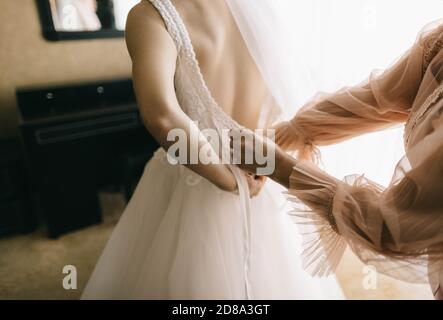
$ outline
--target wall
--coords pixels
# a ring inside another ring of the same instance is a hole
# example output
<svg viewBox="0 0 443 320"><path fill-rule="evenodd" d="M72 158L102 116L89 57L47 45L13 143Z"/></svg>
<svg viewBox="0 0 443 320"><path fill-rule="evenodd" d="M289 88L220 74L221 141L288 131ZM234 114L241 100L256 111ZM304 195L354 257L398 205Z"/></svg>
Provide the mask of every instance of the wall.
<svg viewBox="0 0 443 320"><path fill-rule="evenodd" d="M130 60L123 39L107 39L79 41L48 42L43 38L35 0L0 0L0 138L17 135L17 112L15 94L16 87L48 85L85 81L103 80L130 76L131 68Z"/></svg>

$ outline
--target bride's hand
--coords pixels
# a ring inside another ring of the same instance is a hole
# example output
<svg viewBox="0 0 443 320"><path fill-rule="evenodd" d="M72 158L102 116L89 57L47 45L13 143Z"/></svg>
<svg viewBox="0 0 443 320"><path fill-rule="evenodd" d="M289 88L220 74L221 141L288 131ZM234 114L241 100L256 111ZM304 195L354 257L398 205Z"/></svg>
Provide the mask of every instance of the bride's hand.
<svg viewBox="0 0 443 320"><path fill-rule="evenodd" d="M266 182L266 177L262 176L253 175L245 172L244 174L246 181L248 185L250 196L252 198L258 195L264 186ZM238 187L237 182L234 175L230 171L224 180L223 178L223 183L217 185L218 188L224 191L233 193L238 194Z"/></svg>
<svg viewBox="0 0 443 320"><path fill-rule="evenodd" d="M237 193L238 191L238 187L236 179L234 175L229 168L225 166L224 168L225 172L224 176L222 178L218 179L217 178L217 182L214 182L217 187L222 190L228 192Z"/></svg>
<svg viewBox="0 0 443 320"><path fill-rule="evenodd" d="M252 198L258 195L264 186L267 178L263 176L252 175L245 172L245 176L249 187L250 197Z"/></svg>
<svg viewBox="0 0 443 320"><path fill-rule="evenodd" d="M275 130L275 143L282 149L286 151L296 151L300 147L299 143L300 137L298 137L296 132L289 121L286 121L279 123L272 128Z"/></svg>

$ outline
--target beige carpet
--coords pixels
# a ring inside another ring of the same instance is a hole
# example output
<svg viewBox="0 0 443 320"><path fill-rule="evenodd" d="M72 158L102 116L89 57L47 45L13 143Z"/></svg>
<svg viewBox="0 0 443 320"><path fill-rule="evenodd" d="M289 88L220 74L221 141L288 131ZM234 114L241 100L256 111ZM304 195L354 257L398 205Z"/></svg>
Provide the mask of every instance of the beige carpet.
<svg viewBox="0 0 443 320"><path fill-rule="evenodd" d="M105 220L103 224L85 229L65 236L57 240L47 239L43 229L31 235L19 236L0 240L0 299L78 299L93 268L124 206L121 195L103 194L100 199L105 213ZM431 293L427 285L411 285L390 279L381 275L377 277L376 289L364 289L363 281L365 276L363 266L351 253L347 253L343 260L339 269L338 276L340 282L348 299L432 299ZM66 291L61 284L65 275L62 272L64 265L75 265L78 273L78 290Z"/></svg>

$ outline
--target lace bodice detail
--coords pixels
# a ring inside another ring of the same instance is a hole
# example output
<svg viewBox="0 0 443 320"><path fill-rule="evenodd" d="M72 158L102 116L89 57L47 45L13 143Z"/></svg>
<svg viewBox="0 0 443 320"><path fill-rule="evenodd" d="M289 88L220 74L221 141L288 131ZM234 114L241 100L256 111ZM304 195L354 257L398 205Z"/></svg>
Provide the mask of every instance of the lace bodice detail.
<svg viewBox="0 0 443 320"><path fill-rule="evenodd" d="M167 28L177 48L178 54L177 68L175 76L175 85L177 98L182 109L192 120L199 122L200 129L205 129L209 128L218 130L220 133L222 129L233 129L241 127L238 123L226 114L214 99L205 81L202 73L189 35L182 19L170 0L149 0L158 11L162 17Z"/></svg>

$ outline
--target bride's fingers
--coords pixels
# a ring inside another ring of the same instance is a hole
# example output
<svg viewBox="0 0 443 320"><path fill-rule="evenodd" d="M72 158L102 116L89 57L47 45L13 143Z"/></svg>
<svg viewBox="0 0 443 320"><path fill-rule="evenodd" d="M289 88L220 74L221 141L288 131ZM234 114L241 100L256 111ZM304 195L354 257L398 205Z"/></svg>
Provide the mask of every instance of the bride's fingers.
<svg viewBox="0 0 443 320"><path fill-rule="evenodd" d="M255 189L257 188L255 188L254 177L252 175L245 173L245 176L249 189L251 195L255 193Z"/></svg>
<svg viewBox="0 0 443 320"><path fill-rule="evenodd" d="M258 195L261 191L266 181L266 177L253 175L247 178L247 179L250 192L250 197L252 198Z"/></svg>

